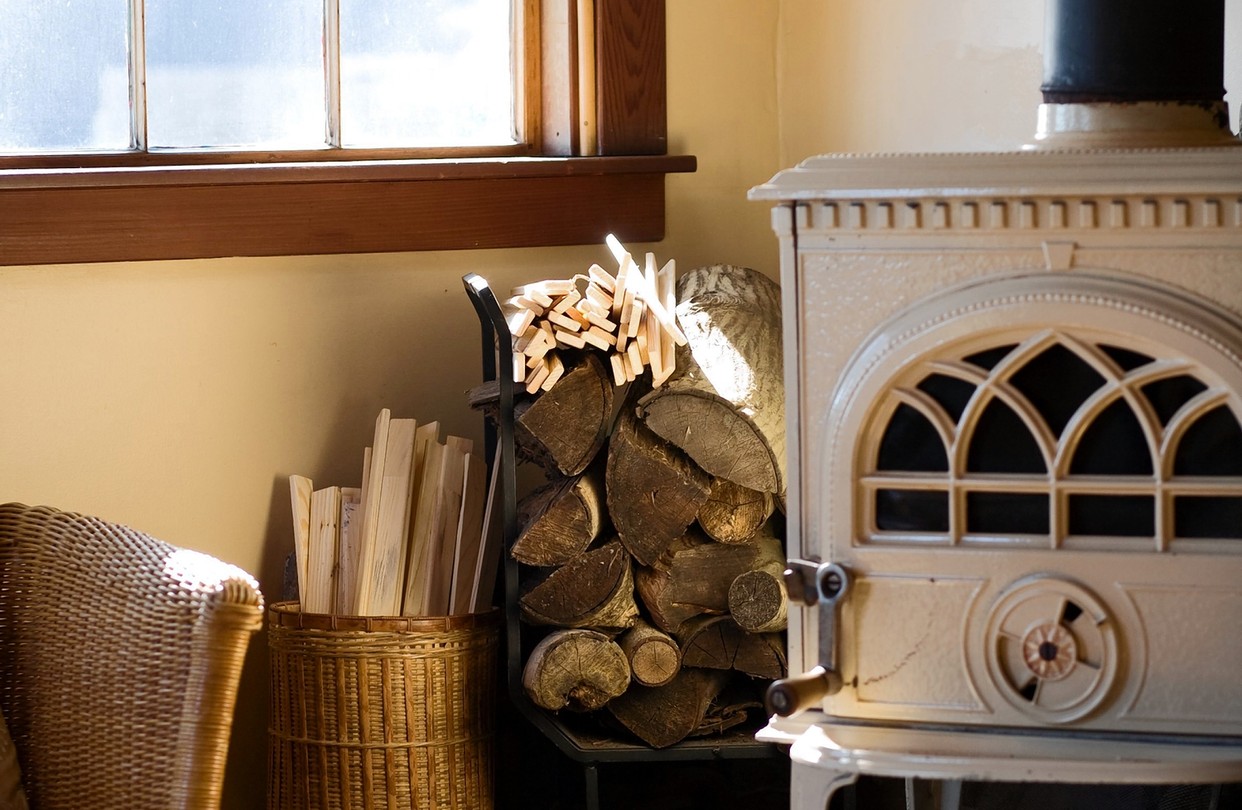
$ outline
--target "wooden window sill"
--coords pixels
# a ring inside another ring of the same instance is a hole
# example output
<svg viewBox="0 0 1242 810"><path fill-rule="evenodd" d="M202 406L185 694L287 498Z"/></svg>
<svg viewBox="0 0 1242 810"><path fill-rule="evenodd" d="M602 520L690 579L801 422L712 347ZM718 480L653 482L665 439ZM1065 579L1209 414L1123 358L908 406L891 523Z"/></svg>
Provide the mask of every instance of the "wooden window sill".
<svg viewBox="0 0 1242 810"><path fill-rule="evenodd" d="M586 158L490 158L467 160L414 160L82 168L13 169L0 171L0 264L7 265L256 256L501 248L599 243L608 232L630 242L660 241L664 235L664 175L696 170L694 156L629 156Z"/></svg>

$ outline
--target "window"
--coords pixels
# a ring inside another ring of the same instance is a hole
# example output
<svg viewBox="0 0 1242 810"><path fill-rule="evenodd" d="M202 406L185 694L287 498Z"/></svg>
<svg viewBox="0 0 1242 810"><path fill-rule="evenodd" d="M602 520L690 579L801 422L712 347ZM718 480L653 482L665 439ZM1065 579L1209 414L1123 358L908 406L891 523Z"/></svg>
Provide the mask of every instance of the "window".
<svg viewBox="0 0 1242 810"><path fill-rule="evenodd" d="M1066 331L1046 329L1015 342L929 359L889 392L876 414L877 444L863 463L863 535L869 542L1006 543L1030 546L1168 550L1196 540L1230 541L1242 538L1242 428L1228 388L1210 383L1211 373L1172 353L1159 357Z"/></svg>
<svg viewBox="0 0 1242 810"><path fill-rule="evenodd" d="M220 84L205 80L191 55L219 63L221 43L205 37L191 45L168 35L170 8L198 15L215 13L201 4L146 0L145 64L127 68L145 75L147 91L130 117L126 100L94 116L88 134L51 145L68 153L11 154L0 161L0 264L523 246L596 242L608 231L639 242L663 238L663 174L694 169L694 158L664 154L664 3L657 0L514 0L514 16L528 34L515 40L524 54L513 100L496 92L496 58L464 53L438 72L460 75L466 65L481 75L460 78L492 83L431 98L436 114L413 120L425 106L374 103L387 80L423 69L427 58L404 34L408 26L359 17L407 8L412 4L374 0L272 0L208 5L251 16L224 50L251 47L282 66L265 66L257 77L237 68ZM111 69L79 71L76 81L97 93L128 89L130 76L119 76L114 13L80 22L93 31L112 26L102 39ZM323 9L339 5L340 59L329 58L325 84L318 38ZM35 81L34 96L19 99L57 117L81 113L60 91ZM220 116L196 116L203 95L230 98L231 125L220 131ZM266 82L279 88L279 104L260 94L247 104L245 88ZM577 120L593 121L597 155L576 158L587 138ZM441 104L455 95L486 102L449 114ZM137 0L99 0L88 6L116 11ZM387 38L356 36L367 27L386 32ZM241 147L223 151L195 148L208 143ZM508 9L507 0L482 0L487 6ZM412 142L399 143L395 133L417 133ZM252 21L278 15L281 26ZM458 142L445 151L446 130ZM280 31L263 40L262 27ZM0 120L0 141L10 135Z"/></svg>
<svg viewBox="0 0 1242 810"><path fill-rule="evenodd" d="M226 0L203 4L180 0L75 0L73 4L27 3L10 10L7 26L0 30L0 72L8 77L0 114L0 152L158 152L172 149L275 150L393 147L411 151L430 148L435 156L452 147L469 147L472 153L522 153L531 139L521 100L533 93L521 85L531 73L520 68L529 48L522 17L508 0ZM58 59L46 59L47 42L71 42Z"/></svg>

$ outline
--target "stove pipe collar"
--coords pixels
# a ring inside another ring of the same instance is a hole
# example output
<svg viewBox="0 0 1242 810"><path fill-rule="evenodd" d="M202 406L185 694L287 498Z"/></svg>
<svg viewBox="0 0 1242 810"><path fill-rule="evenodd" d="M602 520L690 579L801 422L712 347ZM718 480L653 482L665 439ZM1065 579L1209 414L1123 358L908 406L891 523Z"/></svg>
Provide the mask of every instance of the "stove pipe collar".
<svg viewBox="0 0 1242 810"><path fill-rule="evenodd" d="M1224 0L1047 0L1044 45L1043 97L1034 148L1077 146L1203 146L1241 143L1229 131L1228 107L1224 101Z"/></svg>

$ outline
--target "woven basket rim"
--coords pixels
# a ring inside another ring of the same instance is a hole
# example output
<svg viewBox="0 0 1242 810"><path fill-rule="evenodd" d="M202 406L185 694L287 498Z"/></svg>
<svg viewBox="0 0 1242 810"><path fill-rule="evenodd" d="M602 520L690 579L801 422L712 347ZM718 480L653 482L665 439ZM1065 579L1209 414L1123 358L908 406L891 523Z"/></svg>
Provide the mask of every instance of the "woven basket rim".
<svg viewBox="0 0 1242 810"><path fill-rule="evenodd" d="M493 627L500 623L500 612L498 608L492 608L485 612L452 616L415 617L367 616L334 615L301 612L300 603L296 601L273 602L268 609L269 625L283 628L330 631L399 632L429 633L463 631Z"/></svg>

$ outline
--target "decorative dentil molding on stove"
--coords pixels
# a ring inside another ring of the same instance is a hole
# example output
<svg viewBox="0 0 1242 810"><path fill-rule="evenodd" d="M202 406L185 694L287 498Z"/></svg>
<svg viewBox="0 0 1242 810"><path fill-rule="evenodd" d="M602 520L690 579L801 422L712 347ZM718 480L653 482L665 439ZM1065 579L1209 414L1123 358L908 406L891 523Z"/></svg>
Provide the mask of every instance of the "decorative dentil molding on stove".
<svg viewBox="0 0 1242 810"><path fill-rule="evenodd" d="M970 199L893 199L800 203L797 207L797 227L799 232L865 231L875 233L939 232L948 235L1004 231L1064 231L1143 229L1207 229L1242 228L1242 199L1213 195L1168 195L1134 194L1125 196L1103 195L1090 198L1036 197L1017 199L976 198Z"/></svg>

